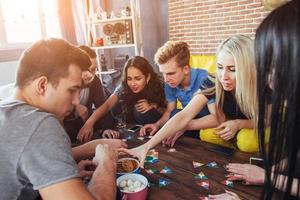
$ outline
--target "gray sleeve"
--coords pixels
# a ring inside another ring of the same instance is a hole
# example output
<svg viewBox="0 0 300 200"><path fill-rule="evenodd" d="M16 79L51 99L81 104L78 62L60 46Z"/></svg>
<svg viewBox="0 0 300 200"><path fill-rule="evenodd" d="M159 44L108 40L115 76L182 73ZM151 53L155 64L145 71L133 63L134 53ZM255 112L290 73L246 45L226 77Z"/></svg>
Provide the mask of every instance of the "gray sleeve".
<svg viewBox="0 0 300 200"><path fill-rule="evenodd" d="M60 182L76 177L80 177L75 160L73 159L71 147L70 140L62 127L58 121L58 120L53 117L47 117L38 125L35 132L32 136L23 150L18 165L17 173L22 177L30 182L35 190Z"/></svg>
<svg viewBox="0 0 300 200"><path fill-rule="evenodd" d="M118 98L119 99L120 99L123 92L124 92L124 88L123 88L122 84L119 84L115 90L114 90L113 94L117 96Z"/></svg>

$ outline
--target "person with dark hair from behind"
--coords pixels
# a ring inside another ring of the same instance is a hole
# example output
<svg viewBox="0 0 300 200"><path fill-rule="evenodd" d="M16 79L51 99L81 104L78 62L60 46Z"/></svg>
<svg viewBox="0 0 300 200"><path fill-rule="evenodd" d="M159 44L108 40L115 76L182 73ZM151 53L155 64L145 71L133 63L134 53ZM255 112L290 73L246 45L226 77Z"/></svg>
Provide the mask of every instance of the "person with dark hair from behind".
<svg viewBox="0 0 300 200"><path fill-rule="evenodd" d="M126 115L132 119L127 118L127 122L132 123L143 124L152 123L156 121L160 118L165 107L165 98L163 90L163 83L159 76L155 72L153 68L145 58L140 56L136 56L129 59L124 65L121 84L116 89L112 95L105 101L105 103L98 108L85 123L78 135L78 139L81 141L88 141L92 136L92 129L96 121L102 117L114 107L118 103L122 103L123 109L126 109L127 113Z"/></svg>
<svg viewBox="0 0 300 200"><path fill-rule="evenodd" d="M70 140L61 124L66 115L68 115L79 101L79 92L82 82L82 72L88 69L91 64L88 56L76 47L61 39L50 39L37 42L23 52L19 62L16 79L16 91L13 99L8 99L0 102L0 160L0 200L21 199L34 199L39 193L43 199L86 199L114 199L116 192L116 183L115 178L117 154L111 145L104 145L97 141L92 141L93 146L87 144L71 149ZM95 146L98 142L98 163L87 189L81 180L78 167L74 159L79 160L88 155L88 150L95 152Z"/></svg>
<svg viewBox="0 0 300 200"><path fill-rule="evenodd" d="M80 91L80 103L76 105L74 109L71 114L67 116L64 120L64 126L66 131L71 139L72 143L76 143L77 139L77 135L79 131L82 127L89 116L93 113L93 109L95 109L102 105L105 101L105 97L104 93L100 79L96 75L96 59L97 55L90 47L83 45L78 47L88 54L90 58L91 63L92 63L88 70L83 72L82 75L83 85ZM100 129L104 130L103 136L108 136L111 138L118 138L119 134L117 131L111 130L114 125L114 121L109 112L105 116L96 122L93 129L95 132L100 130Z"/></svg>
<svg viewBox="0 0 300 200"><path fill-rule="evenodd" d="M259 94L259 105L258 128L260 139L260 145L262 155L264 160L264 169L254 165L233 163L226 166L228 172L232 173L231 180L242 180L249 184L264 185L262 199L300 199L300 193L300 136L299 132L300 128L300 45L300 0L293 0L274 10L265 18L256 31L255 46L258 90ZM237 195L229 191L225 193L217 195L209 195L209 199L240 199ZM268 146L263 145L266 127L270 124L271 128L270 133L270 142ZM266 104L268 98L266 90L269 86L272 90L271 100L272 98L271 109ZM270 116L270 122L266 121L266 116Z"/></svg>

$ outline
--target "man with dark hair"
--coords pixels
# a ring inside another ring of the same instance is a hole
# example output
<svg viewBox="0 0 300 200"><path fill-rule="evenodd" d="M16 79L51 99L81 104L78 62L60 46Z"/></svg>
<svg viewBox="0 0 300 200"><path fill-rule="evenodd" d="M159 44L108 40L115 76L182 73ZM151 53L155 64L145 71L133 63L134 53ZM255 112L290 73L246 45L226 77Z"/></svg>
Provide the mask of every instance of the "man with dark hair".
<svg viewBox="0 0 300 200"><path fill-rule="evenodd" d="M74 158L78 160L88 155L90 146L86 145L77 148L71 149L70 141L61 124L62 120L68 115L79 101L79 92L82 82L82 71L87 70L91 64L88 56L79 49L60 39L40 40L26 50L21 57L17 71L15 99L0 101L0 160L0 199L6 200L15 199L34 199L37 190L43 199L101 199L106 198L112 200L115 196L115 177L117 153L106 145L99 144L99 163L92 177L88 190L80 179L80 175Z"/></svg>
<svg viewBox="0 0 300 200"><path fill-rule="evenodd" d="M79 131L82 127L89 116L93 113L93 109L95 109L102 105L106 100L103 89L100 79L96 75L96 58L97 56L94 50L87 46L82 45L78 47L89 55L91 63L89 69L83 72L82 77L83 82L79 97L80 101L74 108L71 114L66 117L64 121L64 126L66 131L70 137L73 144L77 141L77 136ZM119 134L117 131L110 130L114 126L114 121L109 112L100 120L98 120L94 127L94 131L100 131L101 129L105 130L103 136L107 135L114 138L117 138ZM93 138L87 138L89 139L84 141L86 142L88 141Z"/></svg>

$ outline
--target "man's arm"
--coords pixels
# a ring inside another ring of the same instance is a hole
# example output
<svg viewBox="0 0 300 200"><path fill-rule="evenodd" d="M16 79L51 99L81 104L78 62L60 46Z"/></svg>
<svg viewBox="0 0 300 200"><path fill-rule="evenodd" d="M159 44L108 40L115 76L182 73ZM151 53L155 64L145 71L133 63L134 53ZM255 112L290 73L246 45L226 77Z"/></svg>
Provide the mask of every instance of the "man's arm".
<svg viewBox="0 0 300 200"><path fill-rule="evenodd" d="M127 144L124 142L118 139L97 139L76 147L73 147L72 150L73 158L78 162L81 160L87 159L92 157L93 155L94 157L96 146L99 144L107 144L113 149L123 148L127 148Z"/></svg>
<svg viewBox="0 0 300 200"><path fill-rule="evenodd" d="M105 144L106 145L98 145L96 151L97 151L94 159L98 161L98 165L90 182L89 189L96 198L97 199L115 199L116 195L116 170L118 155L116 150L111 148L109 145Z"/></svg>
<svg viewBox="0 0 300 200"><path fill-rule="evenodd" d="M62 200L66 199L79 200L83 199L87 200L102 199L115 199L116 191L116 176L115 178L116 170L116 165L117 155L116 151L112 149L107 145L99 145L97 148L99 153L98 157L99 161L98 165L94 173L92 178L88 190L79 178L75 178L45 187L39 190L40 193L43 199L48 200Z"/></svg>
<svg viewBox="0 0 300 200"><path fill-rule="evenodd" d="M45 187L39 190L40 196L41 194L42 199L47 200L62 200L67 199L78 200L82 199L89 200L95 200L95 199L85 186L81 180L81 179L78 178L75 178L55 184Z"/></svg>

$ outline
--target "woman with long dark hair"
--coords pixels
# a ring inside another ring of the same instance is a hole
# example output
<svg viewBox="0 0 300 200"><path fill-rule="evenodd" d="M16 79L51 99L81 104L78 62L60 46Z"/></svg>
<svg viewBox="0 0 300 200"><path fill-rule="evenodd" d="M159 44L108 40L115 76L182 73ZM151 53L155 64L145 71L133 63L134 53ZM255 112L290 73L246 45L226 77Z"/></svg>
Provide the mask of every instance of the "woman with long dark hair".
<svg viewBox="0 0 300 200"><path fill-rule="evenodd" d="M125 64L123 71L122 81L111 96L91 115L79 132L78 137L78 141L87 141L91 139L93 130L93 126L95 122L105 115L108 112L119 102L125 110L126 115L131 118L131 122L141 124L153 123L159 119L165 107L165 98L163 88L163 83L159 76L154 72L153 68L146 59L140 56L136 56L129 59Z"/></svg>
<svg viewBox="0 0 300 200"><path fill-rule="evenodd" d="M255 42L255 46L259 103L258 129L260 138L260 145L262 156L264 160L264 169L259 167L247 164L227 164L227 170L232 173L231 180L243 180L249 184L253 184L264 185L262 199L300 199L300 185L299 181L300 177L300 136L299 132L300 128L300 46L300 0L293 0L274 10L266 17L257 30ZM209 195L210 199L239 199L232 191L227 193L218 195ZM263 145L265 133L265 129L269 124L265 117L270 115L270 141L268 146ZM271 108L266 104L268 97L265 92L269 86L272 90L271 100L272 98Z"/></svg>

